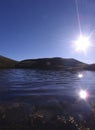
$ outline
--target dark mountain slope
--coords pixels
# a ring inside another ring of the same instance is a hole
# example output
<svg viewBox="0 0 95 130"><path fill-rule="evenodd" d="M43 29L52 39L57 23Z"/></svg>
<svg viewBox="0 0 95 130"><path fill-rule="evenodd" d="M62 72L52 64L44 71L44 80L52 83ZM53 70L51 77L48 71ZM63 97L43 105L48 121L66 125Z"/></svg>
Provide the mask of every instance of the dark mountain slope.
<svg viewBox="0 0 95 130"><path fill-rule="evenodd" d="M39 69L50 69L53 70L51 69L57 70L59 70L62 69L60 70L64 69L62 70L67 69L69 70L72 69L70 70L75 69L82 69L88 64L86 64L74 59L66 59L58 57L54 57L56 58L48 58L36 59L32 59L24 60L18 63L16 67L19 68L24 68Z"/></svg>
<svg viewBox="0 0 95 130"><path fill-rule="evenodd" d="M0 55L0 68L15 68L15 67L18 62L9 58L5 57Z"/></svg>

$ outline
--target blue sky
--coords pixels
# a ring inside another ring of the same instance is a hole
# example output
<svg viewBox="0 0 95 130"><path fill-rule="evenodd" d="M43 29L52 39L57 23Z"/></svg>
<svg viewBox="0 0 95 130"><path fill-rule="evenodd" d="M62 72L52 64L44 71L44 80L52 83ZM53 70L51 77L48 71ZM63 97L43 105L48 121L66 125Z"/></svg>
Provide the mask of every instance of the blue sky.
<svg viewBox="0 0 95 130"><path fill-rule="evenodd" d="M95 63L95 55L94 38L95 32L94 34L95 24L95 0L78 0L79 11L81 26L83 33L87 35L93 32L93 34L91 38L93 45L88 51L86 55L82 53L77 53L73 50L72 45L72 41L74 41L79 34L79 29L77 19L75 3L75 0L0 0L0 55L2 55L18 60L34 58L53 57L73 58L89 63Z"/></svg>

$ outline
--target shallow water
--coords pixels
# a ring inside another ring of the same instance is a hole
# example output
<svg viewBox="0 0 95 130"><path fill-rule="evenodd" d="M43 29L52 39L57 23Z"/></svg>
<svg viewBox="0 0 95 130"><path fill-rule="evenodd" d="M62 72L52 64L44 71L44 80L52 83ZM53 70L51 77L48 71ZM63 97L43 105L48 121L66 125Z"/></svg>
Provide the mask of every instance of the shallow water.
<svg viewBox="0 0 95 130"><path fill-rule="evenodd" d="M89 99L87 100L91 100L95 99L95 72L89 71L84 71L78 72L72 71L74 72L64 71L43 71L39 70L23 69L6 69L4 70L0 70L0 101L14 101L12 100L19 101L23 101L35 103L39 103L56 102L67 100L69 101L80 100L79 97L79 90L81 89L85 89L87 90L89 94ZM84 77L80 78L78 76L79 73L83 74L83 76Z"/></svg>

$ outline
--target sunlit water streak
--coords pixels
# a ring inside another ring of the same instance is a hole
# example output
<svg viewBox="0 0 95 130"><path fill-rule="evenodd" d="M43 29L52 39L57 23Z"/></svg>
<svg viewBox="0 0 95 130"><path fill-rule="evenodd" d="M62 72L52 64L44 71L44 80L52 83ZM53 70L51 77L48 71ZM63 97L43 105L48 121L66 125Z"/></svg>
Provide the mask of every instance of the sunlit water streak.
<svg viewBox="0 0 95 130"><path fill-rule="evenodd" d="M15 100L23 100L27 99L27 101L29 100L33 100L33 98L37 98L37 100L40 99L36 97L41 97L45 100L49 100L45 97L51 98L49 97L58 97L58 98L63 100L65 98L63 97L72 98L78 98L78 93L80 89L85 89L90 92L90 98L95 98L95 76L95 72L89 71L76 72L62 71L45 71L26 69L11 69L7 70L0 70L0 101L4 100L5 101L10 100L8 101ZM81 78L78 77L79 72L83 74L83 77Z"/></svg>

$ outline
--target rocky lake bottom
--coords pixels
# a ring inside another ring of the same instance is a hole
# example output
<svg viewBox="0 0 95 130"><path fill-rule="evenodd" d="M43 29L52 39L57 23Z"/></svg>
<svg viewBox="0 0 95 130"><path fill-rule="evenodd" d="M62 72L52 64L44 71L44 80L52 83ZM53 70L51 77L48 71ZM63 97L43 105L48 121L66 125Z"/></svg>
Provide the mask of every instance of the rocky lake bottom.
<svg viewBox="0 0 95 130"><path fill-rule="evenodd" d="M13 102L11 103L0 103L0 129L5 130L9 129L20 130L27 129L32 130L30 129L37 130L45 130L43 129L49 130L53 130L51 129L58 130L94 130L95 128L95 110L94 106L88 109L86 108L89 106L84 105L84 102L72 103L63 102L65 103L59 103L43 105L33 105L21 102Z"/></svg>

